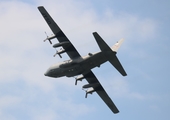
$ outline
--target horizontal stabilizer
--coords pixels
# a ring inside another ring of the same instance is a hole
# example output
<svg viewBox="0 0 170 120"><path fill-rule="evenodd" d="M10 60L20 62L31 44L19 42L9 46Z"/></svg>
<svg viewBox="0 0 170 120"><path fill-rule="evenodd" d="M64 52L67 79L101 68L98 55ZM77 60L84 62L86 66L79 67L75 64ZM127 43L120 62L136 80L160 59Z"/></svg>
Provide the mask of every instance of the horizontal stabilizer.
<svg viewBox="0 0 170 120"><path fill-rule="evenodd" d="M127 75L124 69L118 59L116 55L114 54L109 57L109 61L120 73L124 76L126 76Z"/></svg>
<svg viewBox="0 0 170 120"><path fill-rule="evenodd" d="M93 34L96 40L96 41L98 44L102 52L104 53L105 57L107 57L108 61L120 72L123 76L126 76L127 75L121 64L118 59L116 55L117 51L121 45L123 43L124 39L119 40L111 49L100 36L97 32L94 32Z"/></svg>
<svg viewBox="0 0 170 120"><path fill-rule="evenodd" d="M96 41L98 44L101 50L102 51L104 52L109 51L113 51L111 49L100 36L97 32L94 32L93 34L96 40Z"/></svg>

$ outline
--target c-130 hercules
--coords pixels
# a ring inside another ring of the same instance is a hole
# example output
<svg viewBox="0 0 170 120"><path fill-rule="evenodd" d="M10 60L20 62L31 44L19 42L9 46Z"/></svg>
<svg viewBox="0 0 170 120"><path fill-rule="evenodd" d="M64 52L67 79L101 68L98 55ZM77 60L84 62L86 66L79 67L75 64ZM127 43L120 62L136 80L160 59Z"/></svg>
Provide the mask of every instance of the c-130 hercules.
<svg viewBox="0 0 170 120"><path fill-rule="evenodd" d="M55 38L57 38L59 42L59 43L54 44L53 47L56 48L60 47L63 48L56 52L60 57L62 57L61 54L63 53L67 53L70 58L70 60L64 61L64 62L52 65L45 73L44 75L49 77L53 77L56 78L64 76L68 77L72 77L76 76L76 80L75 85L77 85L77 81L82 81L82 79L85 79L90 83L85 85L81 88L86 89L86 93L85 97L87 98L87 95L96 92L111 110L115 114L119 112L119 111L102 86L94 74L91 70L91 69L95 67L99 67L102 64L108 61L124 76L126 76L127 75L116 55L117 51L121 45L123 41L123 39L119 40L114 46L110 48L105 42L98 34L97 32L93 32L93 35L95 39L101 50L102 51L94 53L90 53L86 56L81 56L66 36L63 32L48 13L43 6L39 6L38 8L40 12L51 29L54 34L54 35L47 37L44 41L48 40L52 44L51 40Z"/></svg>

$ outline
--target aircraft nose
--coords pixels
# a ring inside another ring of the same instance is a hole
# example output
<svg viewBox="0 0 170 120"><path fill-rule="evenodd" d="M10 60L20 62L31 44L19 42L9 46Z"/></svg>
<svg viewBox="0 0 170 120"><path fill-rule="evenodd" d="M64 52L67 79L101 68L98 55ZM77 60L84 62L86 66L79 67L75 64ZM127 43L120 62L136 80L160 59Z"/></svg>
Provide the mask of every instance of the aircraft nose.
<svg viewBox="0 0 170 120"><path fill-rule="evenodd" d="M45 71L44 75L47 76L47 73Z"/></svg>
<svg viewBox="0 0 170 120"><path fill-rule="evenodd" d="M46 76L50 75L49 74L49 72L47 71L43 74Z"/></svg>

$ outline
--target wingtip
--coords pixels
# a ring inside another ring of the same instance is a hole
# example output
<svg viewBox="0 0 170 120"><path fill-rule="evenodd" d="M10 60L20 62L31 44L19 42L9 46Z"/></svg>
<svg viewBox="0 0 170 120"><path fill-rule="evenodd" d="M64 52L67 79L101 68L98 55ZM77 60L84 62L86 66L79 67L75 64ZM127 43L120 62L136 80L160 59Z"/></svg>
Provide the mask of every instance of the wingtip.
<svg viewBox="0 0 170 120"><path fill-rule="evenodd" d="M123 76L127 76L127 74L125 70L121 73Z"/></svg>
<svg viewBox="0 0 170 120"><path fill-rule="evenodd" d="M119 113L119 109L118 111L114 112L114 114L118 114Z"/></svg>
<svg viewBox="0 0 170 120"><path fill-rule="evenodd" d="M38 6L37 8L39 9L40 8L44 8L44 6Z"/></svg>
<svg viewBox="0 0 170 120"><path fill-rule="evenodd" d="M127 76L127 74L122 75L125 76Z"/></svg>
<svg viewBox="0 0 170 120"><path fill-rule="evenodd" d="M95 35L93 34L97 34L97 32L93 32L92 34Z"/></svg>

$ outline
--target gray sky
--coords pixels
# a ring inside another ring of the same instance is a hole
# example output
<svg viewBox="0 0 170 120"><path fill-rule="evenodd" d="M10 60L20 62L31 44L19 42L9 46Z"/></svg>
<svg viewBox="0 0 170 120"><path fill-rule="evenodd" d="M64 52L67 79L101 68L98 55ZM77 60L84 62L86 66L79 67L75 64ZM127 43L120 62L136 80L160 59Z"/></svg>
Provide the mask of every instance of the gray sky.
<svg viewBox="0 0 170 120"><path fill-rule="evenodd" d="M0 119L5 120L54 120L58 119L63 120L67 119L70 120L102 119L129 120L135 119L142 120L149 120L151 119L158 120L162 119L167 120L170 116L169 108L170 106L170 93L169 70L170 52L169 45L170 29L169 31L170 12L169 8L170 2L167 0L162 1L144 0L117 1L113 0L86 0L52 0L48 1L42 0L0 0L0 57L1 55L0 66ZM37 8L39 5L43 5L51 15L80 53L81 55L85 55L91 52L99 51L98 45L92 35L92 32L97 31L110 46L114 45L119 39L124 38L125 40L123 44L119 50L117 55L128 75L125 77L121 76L109 62L105 63L99 68L94 68L93 71L109 95L120 111L120 113L115 116L95 92L85 100L85 92L82 90L82 86L87 83L85 79L76 86L74 84L75 82L74 78L67 78L65 77L56 79L45 77L44 73L48 67L52 64L68 59L66 53L61 60L57 55L54 59L55 50L48 42L44 43L43 40L47 36L43 33L46 31L49 36L52 32L42 17Z"/></svg>

